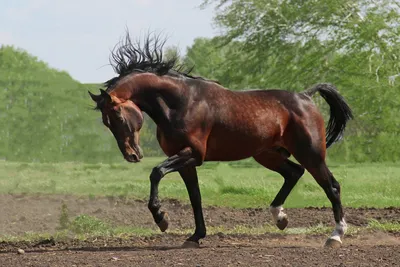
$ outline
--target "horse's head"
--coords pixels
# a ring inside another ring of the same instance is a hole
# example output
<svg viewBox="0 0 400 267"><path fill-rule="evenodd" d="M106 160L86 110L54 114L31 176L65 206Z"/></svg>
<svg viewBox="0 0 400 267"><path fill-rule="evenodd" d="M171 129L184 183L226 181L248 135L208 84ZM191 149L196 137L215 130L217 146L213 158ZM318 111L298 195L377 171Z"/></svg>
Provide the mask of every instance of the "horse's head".
<svg viewBox="0 0 400 267"><path fill-rule="evenodd" d="M105 126L108 127L113 134L118 144L119 148L125 159L129 162L139 162L142 157L143 159L143 153L139 143L139 132L142 126L143 120L143 116L141 110L130 100L121 99L109 94L100 88L101 94L99 95L95 95L90 92L89 93L93 101L96 102L96 109L100 110L102 114L102 119Z"/></svg>

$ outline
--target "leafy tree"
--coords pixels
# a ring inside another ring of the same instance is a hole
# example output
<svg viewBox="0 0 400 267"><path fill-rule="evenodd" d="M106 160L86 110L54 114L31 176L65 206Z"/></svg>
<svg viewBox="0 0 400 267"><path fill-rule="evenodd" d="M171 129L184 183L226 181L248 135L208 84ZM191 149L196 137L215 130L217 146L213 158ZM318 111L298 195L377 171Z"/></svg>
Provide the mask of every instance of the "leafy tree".
<svg viewBox="0 0 400 267"><path fill-rule="evenodd" d="M338 159L344 150L349 151L345 159L363 161L395 160L400 159L400 153L393 148L399 145L398 139L400 120L395 114L399 107L399 82L395 80L399 74L398 56L400 47L398 43L400 10L398 1L346 0L332 1L270 0L205 0L203 6L215 5L215 22L224 34L210 40L204 39L188 49L187 58L196 64L195 71L202 75L214 75L209 66L216 62L230 70L223 84L231 88L269 88L274 87L298 91L320 82L330 82L336 85L349 102L355 113L355 120L351 122L344 142L332 148L330 155ZM315 98L316 102L325 110L325 103ZM217 39L220 45L214 45ZM201 57L197 55L210 55Z"/></svg>

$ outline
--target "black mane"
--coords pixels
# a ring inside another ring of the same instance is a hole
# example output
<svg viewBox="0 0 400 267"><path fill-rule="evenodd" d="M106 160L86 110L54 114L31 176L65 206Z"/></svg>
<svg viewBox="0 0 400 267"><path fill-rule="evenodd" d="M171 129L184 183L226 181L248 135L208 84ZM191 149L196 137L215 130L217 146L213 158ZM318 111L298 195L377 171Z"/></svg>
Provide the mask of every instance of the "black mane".
<svg viewBox="0 0 400 267"><path fill-rule="evenodd" d="M139 40L133 44L128 31L125 38L116 45L111 53L110 59L110 63L114 70L119 75L107 81L104 84L108 91L112 90L112 89L120 79L134 72L150 72L159 75L183 76L195 79L208 80L201 77L191 76L190 73L193 68L188 68L183 64L178 64L178 55L174 55L164 60L163 49L166 40L161 39L159 35L150 36L150 34L146 37L142 45Z"/></svg>

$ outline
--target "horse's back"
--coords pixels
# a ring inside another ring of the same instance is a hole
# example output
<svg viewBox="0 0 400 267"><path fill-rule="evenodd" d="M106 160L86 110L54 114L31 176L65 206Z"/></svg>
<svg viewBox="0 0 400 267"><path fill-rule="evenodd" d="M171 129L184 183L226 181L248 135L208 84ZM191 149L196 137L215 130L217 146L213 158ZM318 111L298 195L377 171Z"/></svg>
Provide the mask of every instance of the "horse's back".
<svg viewBox="0 0 400 267"><path fill-rule="evenodd" d="M215 110L217 114L223 117L227 116L242 117L251 117L254 119L267 117L270 116L278 117L287 116L290 112L299 115L303 114L310 105L314 105L309 97L303 94L279 89L257 89L233 91L233 90L220 89L209 92L207 101L211 109Z"/></svg>
<svg viewBox="0 0 400 267"><path fill-rule="evenodd" d="M262 150L279 142L283 131L290 115L280 102L281 97L278 97L279 92L258 90L246 91L237 91L221 90L210 95L207 101L210 113L212 113L213 123L211 131L208 137L206 160L238 160L253 156Z"/></svg>
<svg viewBox="0 0 400 267"><path fill-rule="evenodd" d="M222 90L213 95L208 99L210 112L213 112L214 121L212 129L208 138L207 151L207 160L236 160L250 157L264 150L284 146L284 137L287 127L291 127L292 123L299 123L303 118L307 117L306 113L308 108L313 105L308 97L297 93L283 90L273 89L268 90L248 90L238 91Z"/></svg>

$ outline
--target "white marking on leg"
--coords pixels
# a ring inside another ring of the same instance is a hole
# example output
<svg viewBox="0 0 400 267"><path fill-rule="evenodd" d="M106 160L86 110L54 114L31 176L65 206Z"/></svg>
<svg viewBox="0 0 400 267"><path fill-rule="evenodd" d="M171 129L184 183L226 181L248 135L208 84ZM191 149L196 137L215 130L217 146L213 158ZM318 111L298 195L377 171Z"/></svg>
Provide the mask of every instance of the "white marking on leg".
<svg viewBox="0 0 400 267"><path fill-rule="evenodd" d="M278 206L276 207L270 206L270 208L269 209L273 217L275 223L276 223L281 220L288 217L287 216L283 211L283 207L282 206Z"/></svg>
<svg viewBox="0 0 400 267"><path fill-rule="evenodd" d="M341 237L342 239L347 230L347 223L346 223L344 218L342 218L342 221L338 223L336 223L336 225L335 229L332 234L330 238L328 239L333 239L339 241L341 244Z"/></svg>

